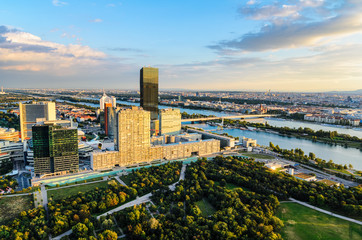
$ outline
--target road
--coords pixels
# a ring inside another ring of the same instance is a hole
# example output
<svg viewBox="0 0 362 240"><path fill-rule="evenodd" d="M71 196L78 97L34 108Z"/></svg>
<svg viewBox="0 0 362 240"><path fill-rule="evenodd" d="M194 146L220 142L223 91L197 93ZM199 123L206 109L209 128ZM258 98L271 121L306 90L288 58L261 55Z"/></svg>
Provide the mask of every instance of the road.
<svg viewBox="0 0 362 240"><path fill-rule="evenodd" d="M304 202L297 200L293 198L289 198L291 201L307 207L315 210L329 215L334 217L338 218L355 223L361 225L362 225L362 222L357 220L340 215L334 213L320 208L314 206Z"/></svg>

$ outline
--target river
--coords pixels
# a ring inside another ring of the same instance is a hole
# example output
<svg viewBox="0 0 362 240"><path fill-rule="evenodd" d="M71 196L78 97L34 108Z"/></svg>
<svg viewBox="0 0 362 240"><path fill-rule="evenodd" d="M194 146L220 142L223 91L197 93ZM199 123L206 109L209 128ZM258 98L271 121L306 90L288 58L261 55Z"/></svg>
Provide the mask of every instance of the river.
<svg viewBox="0 0 362 240"><path fill-rule="evenodd" d="M274 143L274 144L286 149L299 148L303 150L307 154L311 152L315 153L317 157L321 158L327 161L332 160L336 163L341 164L352 164L355 169L362 170L362 151L354 148L347 148L337 145L331 145L323 143L313 142L309 140L301 139L293 137L286 137L275 134L257 131L252 131L236 129L224 129L226 130L217 131L221 133L225 132L233 136L241 138L244 137L252 138L257 140L258 144L268 146L270 141ZM348 134L362 138L362 132L355 129L343 128L331 126L325 126L313 123L274 119L259 119L258 121L267 122L271 125L280 127L285 126L293 128L308 127L314 130L318 130L335 131ZM182 108L178 107L181 112L186 112L190 114L197 113L205 115L225 116L232 115L237 115L234 113L219 112L208 110L203 110ZM213 127L206 124L193 124L193 126L210 130L216 130L216 127ZM120 104L140 106L138 103L123 101L116 101ZM79 104L83 104L94 107L99 107L99 104L95 104L83 102L79 102ZM168 106L159 106L160 109L167 108L171 108Z"/></svg>

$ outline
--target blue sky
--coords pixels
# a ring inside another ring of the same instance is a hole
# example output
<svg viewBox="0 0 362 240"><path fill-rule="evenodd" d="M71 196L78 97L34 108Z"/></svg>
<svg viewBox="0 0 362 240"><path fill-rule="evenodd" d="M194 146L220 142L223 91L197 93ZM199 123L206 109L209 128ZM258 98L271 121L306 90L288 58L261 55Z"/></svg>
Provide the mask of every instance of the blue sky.
<svg viewBox="0 0 362 240"><path fill-rule="evenodd" d="M125 0L121 1L111 0L32 0L2 0L0 14L0 84L10 87L84 88L138 89L139 69L143 66L154 66L160 68L160 89L181 88L199 90L240 90L309 91L352 90L362 88L362 1L354 0L300 0L272 1L250 0L246 1L226 0L173 1L167 0Z"/></svg>

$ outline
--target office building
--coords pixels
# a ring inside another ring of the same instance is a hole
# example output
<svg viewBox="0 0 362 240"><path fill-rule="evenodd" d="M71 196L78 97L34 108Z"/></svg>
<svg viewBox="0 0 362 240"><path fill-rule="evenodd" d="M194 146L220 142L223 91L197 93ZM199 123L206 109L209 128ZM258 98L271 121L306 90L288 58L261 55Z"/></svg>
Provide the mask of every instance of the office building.
<svg viewBox="0 0 362 240"><path fill-rule="evenodd" d="M174 109L170 108L168 109L164 109L160 110L160 134L163 135L175 135L180 134L181 130L181 116L180 109Z"/></svg>
<svg viewBox="0 0 362 240"><path fill-rule="evenodd" d="M73 128L62 128L61 126L51 125L37 125L32 127L33 140L34 162L34 171L36 175L40 175L58 172L77 172L79 167L78 146L78 142L77 129Z"/></svg>
<svg viewBox="0 0 362 240"><path fill-rule="evenodd" d="M140 104L143 109L151 112L151 120L157 120L158 118L158 68L144 67L140 70Z"/></svg>
<svg viewBox="0 0 362 240"><path fill-rule="evenodd" d="M30 139L32 136L32 126L36 124L39 120L39 119L43 119L45 121L51 121L56 120L56 116L55 103L53 102L37 102L29 104L24 104L20 102L19 105L20 118L21 138L22 141Z"/></svg>

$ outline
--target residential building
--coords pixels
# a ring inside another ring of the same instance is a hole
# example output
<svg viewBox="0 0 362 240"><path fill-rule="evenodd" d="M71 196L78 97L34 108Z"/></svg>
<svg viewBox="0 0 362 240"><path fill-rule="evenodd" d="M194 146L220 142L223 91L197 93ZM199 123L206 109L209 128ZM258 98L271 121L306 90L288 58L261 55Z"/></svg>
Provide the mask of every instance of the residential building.
<svg viewBox="0 0 362 240"><path fill-rule="evenodd" d="M175 143L176 136L171 135L166 137L173 137L173 144L164 144L165 140L165 136L154 137L150 138L150 117L151 113L138 107L120 109L117 114L117 131L115 141L115 151L96 151L91 154L91 167L93 170L105 168L111 168L117 166L128 166L138 164L144 162L150 162L154 160L169 160L192 157L193 156L201 156L214 153L220 151L220 141L214 139L193 141L187 141L187 137L183 136L184 142ZM190 137L190 139L198 139L199 135L194 137Z"/></svg>
<svg viewBox="0 0 362 240"><path fill-rule="evenodd" d="M22 141L30 139L32 136L32 126L36 124L39 120L39 119L43 119L45 121L51 121L56 120L56 117L55 102L41 102L25 103L25 104L20 102L19 105L20 118L21 138Z"/></svg>
<svg viewBox="0 0 362 240"><path fill-rule="evenodd" d="M143 109L151 112L151 120L154 120L158 119L158 68L144 67L140 70L140 105Z"/></svg>

